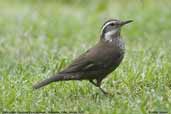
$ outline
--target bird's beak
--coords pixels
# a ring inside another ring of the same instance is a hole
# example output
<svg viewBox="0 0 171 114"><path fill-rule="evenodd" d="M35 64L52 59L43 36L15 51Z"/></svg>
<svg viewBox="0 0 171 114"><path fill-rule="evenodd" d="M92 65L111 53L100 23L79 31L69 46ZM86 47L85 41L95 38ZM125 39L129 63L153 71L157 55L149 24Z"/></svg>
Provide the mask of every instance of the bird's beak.
<svg viewBox="0 0 171 114"><path fill-rule="evenodd" d="M133 22L133 20L126 20L128 21L123 21L121 22L121 26L125 25L131 22Z"/></svg>

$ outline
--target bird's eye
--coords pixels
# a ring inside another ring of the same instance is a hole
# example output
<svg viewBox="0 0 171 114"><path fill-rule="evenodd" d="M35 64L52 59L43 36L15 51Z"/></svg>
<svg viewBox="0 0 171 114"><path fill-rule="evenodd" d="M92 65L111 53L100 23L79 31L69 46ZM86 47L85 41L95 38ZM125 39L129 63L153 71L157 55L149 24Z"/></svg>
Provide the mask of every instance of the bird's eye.
<svg viewBox="0 0 171 114"><path fill-rule="evenodd" d="M112 26L114 26L114 23L109 24Z"/></svg>

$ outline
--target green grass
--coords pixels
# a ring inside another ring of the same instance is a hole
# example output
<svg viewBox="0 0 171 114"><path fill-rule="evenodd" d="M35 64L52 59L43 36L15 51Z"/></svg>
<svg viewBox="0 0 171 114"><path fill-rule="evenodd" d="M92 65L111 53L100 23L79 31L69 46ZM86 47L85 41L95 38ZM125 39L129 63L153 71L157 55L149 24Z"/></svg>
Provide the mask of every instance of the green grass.
<svg viewBox="0 0 171 114"><path fill-rule="evenodd" d="M84 1L78 0L74 1L62 0L56 2L53 0L45 1L23 0L0 0L0 81L0 111L43 111L47 112L52 111L83 111L84 113L97 114L103 113L108 114L144 114L150 111L166 111L171 114L171 31L171 10L171 2L168 0L144 0L143 2L140 0L117 0L113 1L105 0ZM100 27L106 20L112 18L118 18L124 20L133 19L134 23L128 25L123 28L122 33L126 46L126 54L124 60L117 70L108 76L103 82L103 87L113 95L105 96L95 87L86 81L78 82L79 81L62 82L51 84L37 91L32 91L32 85L38 81L44 79L61 70L73 60L77 56L85 51L96 43L100 34Z"/></svg>

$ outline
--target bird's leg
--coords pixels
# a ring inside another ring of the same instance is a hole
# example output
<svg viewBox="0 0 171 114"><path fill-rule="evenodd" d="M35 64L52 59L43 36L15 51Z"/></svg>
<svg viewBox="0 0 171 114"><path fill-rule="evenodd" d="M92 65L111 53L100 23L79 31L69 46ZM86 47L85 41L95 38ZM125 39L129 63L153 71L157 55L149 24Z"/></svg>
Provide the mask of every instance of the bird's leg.
<svg viewBox="0 0 171 114"><path fill-rule="evenodd" d="M98 80L97 81L97 86L104 94L108 94L107 93L102 87L101 89L101 81L103 80L100 79Z"/></svg>
<svg viewBox="0 0 171 114"><path fill-rule="evenodd" d="M93 80L89 80L92 84L99 88L104 94L107 94L107 92L101 88L101 78L100 80L96 80L96 84Z"/></svg>
<svg viewBox="0 0 171 114"><path fill-rule="evenodd" d="M91 83L97 87L97 85L93 80L89 80L90 82Z"/></svg>

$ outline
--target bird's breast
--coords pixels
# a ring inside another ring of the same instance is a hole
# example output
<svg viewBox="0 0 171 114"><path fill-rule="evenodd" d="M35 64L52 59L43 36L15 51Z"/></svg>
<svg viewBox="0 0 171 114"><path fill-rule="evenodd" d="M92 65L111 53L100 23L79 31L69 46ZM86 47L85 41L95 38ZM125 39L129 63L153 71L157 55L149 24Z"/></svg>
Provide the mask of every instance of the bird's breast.
<svg viewBox="0 0 171 114"><path fill-rule="evenodd" d="M125 50L125 45L122 39L119 38L115 40L113 46L113 50L111 51L113 51L111 55L111 58L112 62L111 63L113 67L117 67L121 62L124 56Z"/></svg>
<svg viewBox="0 0 171 114"><path fill-rule="evenodd" d="M125 45L124 41L120 38L119 38L114 41L114 45L115 45L117 49L123 52L125 51Z"/></svg>

